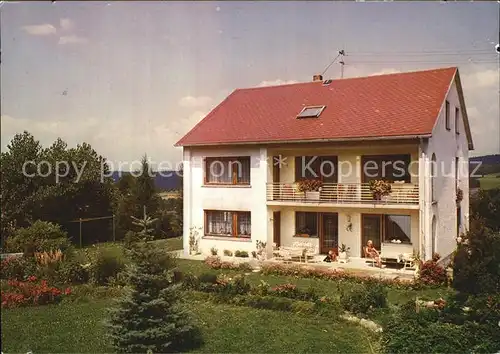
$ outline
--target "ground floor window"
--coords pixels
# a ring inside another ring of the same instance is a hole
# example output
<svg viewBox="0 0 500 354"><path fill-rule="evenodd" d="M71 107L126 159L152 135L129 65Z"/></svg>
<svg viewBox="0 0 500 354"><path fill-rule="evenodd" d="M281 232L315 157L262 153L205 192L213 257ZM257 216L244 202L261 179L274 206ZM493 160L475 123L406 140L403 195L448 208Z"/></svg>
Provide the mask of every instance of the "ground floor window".
<svg viewBox="0 0 500 354"><path fill-rule="evenodd" d="M313 237L318 237L318 213L308 212L296 212L295 215L296 229L296 233L295 231L296 236Z"/></svg>
<svg viewBox="0 0 500 354"><path fill-rule="evenodd" d="M205 234L207 235L231 237L251 238L251 212L232 211L206 210L205 213Z"/></svg>

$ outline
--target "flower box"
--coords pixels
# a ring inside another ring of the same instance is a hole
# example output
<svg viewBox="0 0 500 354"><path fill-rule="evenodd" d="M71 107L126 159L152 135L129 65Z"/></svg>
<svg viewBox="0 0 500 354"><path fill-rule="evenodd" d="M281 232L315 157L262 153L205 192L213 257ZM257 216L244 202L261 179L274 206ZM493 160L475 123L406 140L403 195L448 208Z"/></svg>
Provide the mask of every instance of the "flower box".
<svg viewBox="0 0 500 354"><path fill-rule="evenodd" d="M315 200L319 201L320 197L320 192L318 191L306 191L305 194L307 200Z"/></svg>

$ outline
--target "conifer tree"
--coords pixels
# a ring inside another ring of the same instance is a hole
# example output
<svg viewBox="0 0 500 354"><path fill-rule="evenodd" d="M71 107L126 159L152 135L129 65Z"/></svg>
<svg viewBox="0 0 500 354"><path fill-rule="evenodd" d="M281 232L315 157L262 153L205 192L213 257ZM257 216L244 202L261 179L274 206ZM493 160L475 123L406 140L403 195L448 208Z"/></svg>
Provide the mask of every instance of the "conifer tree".
<svg viewBox="0 0 500 354"><path fill-rule="evenodd" d="M117 352L134 353L143 353L150 352L155 353L178 352L187 350L201 344L201 336L190 315L180 301L180 285L174 281L173 272L175 265L175 260L172 256L157 248L150 241L141 241L129 250L132 259L132 263L127 272L127 291L117 302L115 307L111 309L108 324L111 340L114 348Z"/></svg>

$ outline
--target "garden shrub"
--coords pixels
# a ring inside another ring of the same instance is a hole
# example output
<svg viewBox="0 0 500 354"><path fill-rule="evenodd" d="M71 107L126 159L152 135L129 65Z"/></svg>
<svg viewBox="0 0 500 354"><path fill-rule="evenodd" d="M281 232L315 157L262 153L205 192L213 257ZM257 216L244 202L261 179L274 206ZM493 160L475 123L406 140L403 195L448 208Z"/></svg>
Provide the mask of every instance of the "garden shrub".
<svg viewBox="0 0 500 354"><path fill-rule="evenodd" d="M200 283L208 283L213 284L217 283L217 275L212 273L202 273L198 278Z"/></svg>
<svg viewBox="0 0 500 354"><path fill-rule="evenodd" d="M224 250L223 252L224 256L233 256L233 253L229 250Z"/></svg>
<svg viewBox="0 0 500 354"><path fill-rule="evenodd" d="M387 306L387 290L384 285L375 283L374 284L364 285L359 285L341 293L340 301L342 308L355 314L368 314L372 309L379 308L383 308Z"/></svg>
<svg viewBox="0 0 500 354"><path fill-rule="evenodd" d="M36 274L37 270L37 265L34 257L25 256L21 257L10 257L6 258L1 261L1 270L0 268L1 279L12 279L23 280L28 276Z"/></svg>
<svg viewBox="0 0 500 354"><path fill-rule="evenodd" d="M416 283L412 281L399 278L395 279L382 278L378 278L368 275L362 275L345 272L346 271L327 268L317 268L308 266L304 266L292 264L291 265L278 263L272 264L263 264L261 267L261 273L264 275L274 275L291 276L307 278L312 278L328 280L342 281L346 280L351 282L363 284L368 283L378 283L396 288L409 289L421 289L427 285L420 283Z"/></svg>
<svg viewBox="0 0 500 354"><path fill-rule="evenodd" d="M496 294L500 293L500 232L494 232L487 228L481 219L475 217L471 219L471 227L469 232L460 238L453 261L453 287L457 290L466 294L478 295L479 294Z"/></svg>
<svg viewBox="0 0 500 354"><path fill-rule="evenodd" d="M125 258L122 250L115 248L108 248L102 247L97 249L91 259L90 272L91 279L95 284L104 285L108 283L111 278L116 277L119 273L125 269Z"/></svg>
<svg viewBox="0 0 500 354"><path fill-rule="evenodd" d="M212 256L217 256L218 252L217 248L213 247L210 249L210 251Z"/></svg>
<svg viewBox="0 0 500 354"><path fill-rule="evenodd" d="M433 259L423 262L420 267L418 281L426 285L435 286L441 286L447 284L447 276L445 268L436 262L440 259L437 257L433 257Z"/></svg>
<svg viewBox="0 0 500 354"><path fill-rule="evenodd" d="M306 301L316 301L320 298L316 293L314 287L309 287L307 291L303 291L293 284L282 284L284 285L279 285L271 289L271 294L275 296L287 297L288 298Z"/></svg>
<svg viewBox="0 0 500 354"><path fill-rule="evenodd" d="M75 259L70 259L68 260L64 260L60 265L58 269L58 281L65 284L83 284L89 281L90 276L88 267L86 267L79 262Z"/></svg>
<svg viewBox="0 0 500 354"><path fill-rule="evenodd" d="M250 271L254 268L248 263L237 263L225 261L221 261L220 257L216 256L210 256L206 258L205 259L205 264L209 267L213 269L224 269L231 270Z"/></svg>
<svg viewBox="0 0 500 354"><path fill-rule="evenodd" d="M235 250L235 254L234 252L235 257L248 258L249 256L248 252L246 251L241 251L237 250L236 252Z"/></svg>
<svg viewBox="0 0 500 354"><path fill-rule="evenodd" d="M60 250L64 253L68 252L71 247L71 244L67 236L67 233L63 231L59 225L48 222L37 220L30 226L25 228L21 228L15 231L13 235L8 238L6 242L6 247L9 252L22 252L28 255L32 255L36 252L40 252Z"/></svg>
<svg viewBox="0 0 500 354"><path fill-rule="evenodd" d="M224 276L222 275L217 278L216 284L214 284L215 292L222 296L230 296L247 294L250 292L251 286L249 283L247 283L244 276L238 275L231 277Z"/></svg>
<svg viewBox="0 0 500 354"><path fill-rule="evenodd" d="M199 278L196 276L192 274L188 273L189 274L185 274L183 280L182 284L185 289L198 290L199 290L200 284Z"/></svg>
<svg viewBox="0 0 500 354"><path fill-rule="evenodd" d="M1 298L2 298L1 307L3 308L7 308L32 305L40 305L51 304L60 302L63 296L71 294L71 289L67 288L63 290L52 286L48 286L47 281L43 280L39 281L35 276L29 276L27 281L11 280L8 281L8 288L2 291Z"/></svg>
<svg viewBox="0 0 500 354"><path fill-rule="evenodd" d="M385 353L495 353L500 349L500 336L498 336L498 321L491 323L483 320L475 321L465 312L461 306L455 306L458 302L452 300L447 302L447 306L442 310L422 308L417 312L414 301L408 302L395 314L388 319L385 324L382 339L385 344ZM460 317L459 323L449 322L452 317L455 321ZM450 312L455 314L450 318ZM461 312L460 316L456 315Z"/></svg>
<svg viewBox="0 0 500 354"><path fill-rule="evenodd" d="M273 310L282 311L291 311L293 302L293 300L286 298L282 297L268 296L248 296L246 301L246 305L250 307L256 308Z"/></svg>

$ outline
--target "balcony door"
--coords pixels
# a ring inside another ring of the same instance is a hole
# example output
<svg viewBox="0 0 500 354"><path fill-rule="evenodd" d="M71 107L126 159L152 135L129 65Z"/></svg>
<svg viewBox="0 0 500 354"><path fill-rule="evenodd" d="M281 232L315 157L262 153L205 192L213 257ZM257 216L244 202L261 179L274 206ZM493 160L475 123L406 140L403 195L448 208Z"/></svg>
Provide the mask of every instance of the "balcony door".
<svg viewBox="0 0 500 354"><path fill-rule="evenodd" d="M382 237L382 220L381 215L377 215L363 214L362 217L362 252L361 250L362 257L365 257L363 249L367 244L368 240L372 241L375 248L380 251L381 247Z"/></svg>

